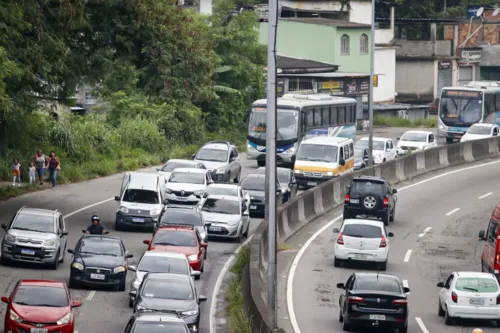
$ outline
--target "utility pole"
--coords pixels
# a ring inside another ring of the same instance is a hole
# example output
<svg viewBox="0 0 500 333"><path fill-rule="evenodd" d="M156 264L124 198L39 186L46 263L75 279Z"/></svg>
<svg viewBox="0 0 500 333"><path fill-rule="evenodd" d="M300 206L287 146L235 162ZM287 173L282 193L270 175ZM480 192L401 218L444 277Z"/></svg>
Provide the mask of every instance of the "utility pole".
<svg viewBox="0 0 500 333"><path fill-rule="evenodd" d="M277 328L276 286L277 281L276 250L276 236L277 196L276 179L277 169L276 160L277 144L276 140L277 126L276 116L277 108L277 90L276 49L277 21L278 0L269 0L268 23L268 50L267 73L267 109L266 132L266 213L268 228L268 293L267 298L268 314L268 318L271 329Z"/></svg>
<svg viewBox="0 0 500 333"><path fill-rule="evenodd" d="M372 0L372 18L371 22L370 53L370 74L369 97L369 159L368 166L373 166L373 128L374 124L373 103L373 98L374 90L373 83L374 77L375 55L375 0Z"/></svg>

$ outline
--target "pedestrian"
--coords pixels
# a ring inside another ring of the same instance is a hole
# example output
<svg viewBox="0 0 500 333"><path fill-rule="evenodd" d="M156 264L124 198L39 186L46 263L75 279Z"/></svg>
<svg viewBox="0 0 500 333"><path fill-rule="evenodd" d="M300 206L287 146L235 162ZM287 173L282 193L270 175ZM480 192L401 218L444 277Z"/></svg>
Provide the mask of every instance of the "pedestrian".
<svg viewBox="0 0 500 333"><path fill-rule="evenodd" d="M36 170L35 166L33 162L30 162L29 171L29 179L30 185L33 185L35 181Z"/></svg>
<svg viewBox="0 0 500 333"><path fill-rule="evenodd" d="M21 166L18 159L16 158L14 159L13 160L12 170L13 182L13 186L16 186L16 180L17 178L18 186L19 188L20 186L20 168Z"/></svg>
<svg viewBox="0 0 500 333"><path fill-rule="evenodd" d="M52 185L52 189L54 190L56 186L56 179L58 171L60 171L60 161L58 157L56 155L55 151L51 151L49 155L48 162L48 167L50 178Z"/></svg>
<svg viewBox="0 0 500 333"><path fill-rule="evenodd" d="M36 154L33 158L33 162L35 166L37 174L38 174L40 185L43 185L43 178L45 171L45 170L48 166L48 160L45 155L44 155L40 149L36 150Z"/></svg>

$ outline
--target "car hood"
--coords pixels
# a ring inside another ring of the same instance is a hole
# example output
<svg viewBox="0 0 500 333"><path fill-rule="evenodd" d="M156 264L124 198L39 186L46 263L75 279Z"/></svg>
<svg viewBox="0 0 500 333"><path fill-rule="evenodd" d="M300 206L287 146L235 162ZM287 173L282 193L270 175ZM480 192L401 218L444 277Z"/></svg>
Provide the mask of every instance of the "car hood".
<svg viewBox="0 0 500 333"><path fill-rule="evenodd" d="M119 204L122 206L130 209L148 211L158 209L162 208L160 203L156 204L149 204L141 203L127 202L123 201Z"/></svg>
<svg viewBox="0 0 500 333"><path fill-rule="evenodd" d="M306 160L297 160L294 165L294 170L299 170L305 172L330 172L337 168L339 166L337 162L312 161Z"/></svg>
<svg viewBox="0 0 500 333"><path fill-rule="evenodd" d="M125 263L124 257L118 257L98 255L83 254L79 254L75 261L81 262L85 267L91 267L102 268L113 269L119 266L123 266Z"/></svg>
<svg viewBox="0 0 500 333"><path fill-rule="evenodd" d="M56 235L52 233L48 233L29 231L12 229L8 229L8 234L12 235L12 236L24 238L29 238L33 240L48 240L57 239L57 235Z"/></svg>
<svg viewBox="0 0 500 333"><path fill-rule="evenodd" d="M176 191L181 191L192 192L201 190L204 191L205 189L205 185L203 184L182 183L174 183L168 182L167 184L167 188Z"/></svg>
<svg viewBox="0 0 500 333"><path fill-rule="evenodd" d="M491 137L490 135L474 134L467 134L467 133L462 137L461 141L471 141L476 140L483 139Z"/></svg>
<svg viewBox="0 0 500 333"><path fill-rule="evenodd" d="M402 146L414 148L421 149L428 144L426 142L422 142L406 141L400 140L397 145L398 148L402 147Z"/></svg>
<svg viewBox="0 0 500 333"><path fill-rule="evenodd" d="M187 311L197 309L197 303L193 300L173 300L157 298L149 297L141 297L141 300L138 306L148 309L160 310L169 311Z"/></svg>
<svg viewBox="0 0 500 333"><path fill-rule="evenodd" d="M184 254L187 256L195 254L199 253L196 247L189 247L177 246L157 245L151 245L150 251L167 252L172 252Z"/></svg>
<svg viewBox="0 0 500 333"><path fill-rule="evenodd" d="M226 224L232 222L238 222L240 219L240 215L225 214L215 213L206 212L202 211L203 214L206 221L208 221L218 223L224 223Z"/></svg>
<svg viewBox="0 0 500 333"><path fill-rule="evenodd" d="M244 190L242 191L246 194L248 193L250 196L250 198L257 198L261 199L265 198L265 192L263 191L247 190L248 191Z"/></svg>
<svg viewBox="0 0 500 333"><path fill-rule="evenodd" d="M209 161L197 160L194 161L201 163L209 170L214 170L220 168L226 168L224 167L228 164L224 162Z"/></svg>
<svg viewBox="0 0 500 333"><path fill-rule="evenodd" d="M26 306L18 305L12 302L12 309L27 322L40 322L44 323L51 322L56 322L66 315L70 310L69 306L67 307L46 307L30 306Z"/></svg>

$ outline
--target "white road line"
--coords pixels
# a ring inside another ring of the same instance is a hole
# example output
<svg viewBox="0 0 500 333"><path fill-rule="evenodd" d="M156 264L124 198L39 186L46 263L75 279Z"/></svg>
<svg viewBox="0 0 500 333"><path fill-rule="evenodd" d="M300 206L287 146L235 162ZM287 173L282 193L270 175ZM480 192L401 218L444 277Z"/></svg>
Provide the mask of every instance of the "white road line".
<svg viewBox="0 0 500 333"><path fill-rule="evenodd" d="M451 215L459 210L460 210L460 208L456 208L454 209L444 215L449 216Z"/></svg>
<svg viewBox="0 0 500 333"><path fill-rule="evenodd" d="M404 262L408 262L410 259L411 253L412 255L412 250L410 249L408 250L407 251L404 258Z"/></svg>
<svg viewBox="0 0 500 333"><path fill-rule="evenodd" d="M89 301L92 300L92 299L96 293L96 291L91 291L88 295L86 299Z"/></svg>
<svg viewBox="0 0 500 333"><path fill-rule="evenodd" d="M115 199L113 198L109 198L95 203L84 207L72 212L65 215L63 216L66 218L70 217L83 211L94 207L105 203L111 201Z"/></svg>
<svg viewBox="0 0 500 333"><path fill-rule="evenodd" d="M490 193L487 193L477 198L479 199L483 199L493 194L493 192L488 192Z"/></svg>
<svg viewBox="0 0 500 333"><path fill-rule="evenodd" d="M422 318L416 317L415 319L417 322L419 326L423 333L429 333L429 332L425 326L422 320L420 319Z"/></svg>
<svg viewBox="0 0 500 333"><path fill-rule="evenodd" d="M426 236L424 235L432 229L432 227L428 227L425 229L424 230L421 234L420 233L418 237L421 237Z"/></svg>
<svg viewBox="0 0 500 333"><path fill-rule="evenodd" d="M216 323L215 316L217 308L217 297L219 293L221 286L223 280L226 273L230 268L241 248L246 245L250 242L253 236L250 236L247 240L240 245L226 262L219 274L217 278L216 283L214 287L212 295L211 302L209 317L209 321L210 333L216 333Z"/></svg>
<svg viewBox="0 0 500 333"><path fill-rule="evenodd" d="M403 286L403 287L408 288L409 288L409 285L408 280L402 280ZM409 292L408 294L410 294Z"/></svg>

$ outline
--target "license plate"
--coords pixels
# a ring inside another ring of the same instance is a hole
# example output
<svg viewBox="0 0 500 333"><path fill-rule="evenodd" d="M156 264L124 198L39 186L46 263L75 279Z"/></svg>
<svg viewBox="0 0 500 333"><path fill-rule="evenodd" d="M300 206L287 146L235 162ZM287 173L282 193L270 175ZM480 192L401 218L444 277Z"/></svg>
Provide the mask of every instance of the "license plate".
<svg viewBox="0 0 500 333"><path fill-rule="evenodd" d="M48 329L40 328L31 328L30 331L30 333L48 333Z"/></svg>
<svg viewBox="0 0 500 333"><path fill-rule="evenodd" d="M359 203L359 199L350 199L350 203L357 204Z"/></svg>
<svg viewBox="0 0 500 333"><path fill-rule="evenodd" d="M213 231L221 231L221 227L210 227L210 230Z"/></svg>
<svg viewBox="0 0 500 333"><path fill-rule="evenodd" d="M355 257L357 259L367 259L368 257L368 255L364 254L356 254Z"/></svg>
<svg viewBox="0 0 500 333"><path fill-rule="evenodd" d="M257 206L255 205L250 205L250 209L257 209Z"/></svg>
<svg viewBox="0 0 500 333"><path fill-rule="evenodd" d="M105 280L105 275L101 274L90 274L90 278L92 279L99 280Z"/></svg>
<svg viewBox="0 0 500 333"><path fill-rule="evenodd" d="M21 249L21 254L30 255L35 255L35 251L33 250L25 249Z"/></svg>
<svg viewBox="0 0 500 333"><path fill-rule="evenodd" d="M470 299L470 304L473 305L484 305L484 300L482 299Z"/></svg>
<svg viewBox="0 0 500 333"><path fill-rule="evenodd" d="M307 182L307 185L310 186L317 186L317 182Z"/></svg>
<svg viewBox="0 0 500 333"><path fill-rule="evenodd" d="M145 220L142 218L133 218L132 220L133 222L144 223Z"/></svg>
<svg viewBox="0 0 500 333"><path fill-rule="evenodd" d="M386 320L386 316L384 315L376 315L370 314L369 316L370 320Z"/></svg>

